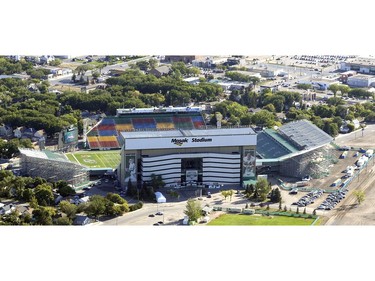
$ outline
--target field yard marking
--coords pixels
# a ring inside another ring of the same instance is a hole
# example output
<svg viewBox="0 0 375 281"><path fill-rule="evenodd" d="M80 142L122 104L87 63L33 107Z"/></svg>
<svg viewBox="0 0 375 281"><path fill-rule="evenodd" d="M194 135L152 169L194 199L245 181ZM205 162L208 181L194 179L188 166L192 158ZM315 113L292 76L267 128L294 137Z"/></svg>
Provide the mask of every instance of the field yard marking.
<svg viewBox="0 0 375 281"><path fill-rule="evenodd" d="M99 161L103 163L103 167L106 168L106 165L105 164L101 159L98 154L93 154L99 159L97 160L101 160Z"/></svg>
<svg viewBox="0 0 375 281"><path fill-rule="evenodd" d="M80 161L78 161L78 160L75 156L74 154L71 154L77 163L82 165Z"/></svg>

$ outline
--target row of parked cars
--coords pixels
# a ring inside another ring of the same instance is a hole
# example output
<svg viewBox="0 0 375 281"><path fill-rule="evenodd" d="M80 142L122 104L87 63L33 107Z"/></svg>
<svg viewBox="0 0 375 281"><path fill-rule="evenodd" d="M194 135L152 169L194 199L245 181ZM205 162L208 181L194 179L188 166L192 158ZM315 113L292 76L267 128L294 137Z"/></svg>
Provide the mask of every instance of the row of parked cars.
<svg viewBox="0 0 375 281"><path fill-rule="evenodd" d="M299 207L304 207L310 204L313 204L317 198L318 199L323 193L323 190L319 189L317 189L309 192L301 198L296 202L292 203L292 205L296 205Z"/></svg>
<svg viewBox="0 0 375 281"><path fill-rule="evenodd" d="M326 200L325 200L315 209L320 210L332 210L341 200L345 198L348 191L349 190L345 188L343 189L337 190L330 194L329 195Z"/></svg>

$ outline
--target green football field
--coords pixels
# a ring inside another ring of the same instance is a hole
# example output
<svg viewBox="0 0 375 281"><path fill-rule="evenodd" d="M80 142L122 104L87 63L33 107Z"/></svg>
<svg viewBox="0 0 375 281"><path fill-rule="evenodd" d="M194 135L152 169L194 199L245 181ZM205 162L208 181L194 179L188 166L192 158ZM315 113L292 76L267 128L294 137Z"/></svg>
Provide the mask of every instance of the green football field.
<svg viewBox="0 0 375 281"><path fill-rule="evenodd" d="M81 151L73 153L66 153L67 158L72 162L78 163L84 166L91 168L116 168L119 164L121 159L120 150L116 150L114 151Z"/></svg>

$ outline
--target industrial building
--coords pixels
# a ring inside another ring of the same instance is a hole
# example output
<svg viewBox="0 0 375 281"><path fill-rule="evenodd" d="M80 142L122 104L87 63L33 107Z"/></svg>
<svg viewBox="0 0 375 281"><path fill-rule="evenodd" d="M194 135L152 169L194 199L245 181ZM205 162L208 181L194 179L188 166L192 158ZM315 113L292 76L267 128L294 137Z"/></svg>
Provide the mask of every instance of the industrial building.
<svg viewBox="0 0 375 281"><path fill-rule="evenodd" d="M349 62L342 62L340 65L340 69L343 71L354 71L365 74L371 74L375 75L375 59L373 58L367 58L359 57Z"/></svg>
<svg viewBox="0 0 375 281"><path fill-rule="evenodd" d="M375 86L375 76L366 75L360 74L356 75L354 75L352 76L347 78L347 84L351 87L360 87L364 88L368 87Z"/></svg>

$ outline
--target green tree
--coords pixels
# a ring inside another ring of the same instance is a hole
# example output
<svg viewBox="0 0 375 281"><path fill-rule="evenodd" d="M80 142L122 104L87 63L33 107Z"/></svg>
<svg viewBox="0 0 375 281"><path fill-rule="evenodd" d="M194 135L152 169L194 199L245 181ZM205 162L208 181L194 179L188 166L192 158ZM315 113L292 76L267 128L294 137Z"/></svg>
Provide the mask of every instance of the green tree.
<svg viewBox="0 0 375 281"><path fill-rule="evenodd" d="M271 193L271 202L276 203L281 203L281 194L279 188L276 188L272 190Z"/></svg>
<svg viewBox="0 0 375 281"><path fill-rule="evenodd" d="M365 199L365 194L363 190L357 190L353 192L353 194L355 197L357 201L358 205L360 205Z"/></svg>
<svg viewBox="0 0 375 281"><path fill-rule="evenodd" d="M202 215L202 209L201 205L199 201L193 199L189 199L187 202L186 206L186 210L184 210L184 214L188 216L189 220L189 221L193 221L197 222L198 220Z"/></svg>
<svg viewBox="0 0 375 281"><path fill-rule="evenodd" d="M95 216L93 217L97 218L105 213L107 200L102 196L98 195L94 195L92 196L91 196L87 206L85 209L86 214L90 216Z"/></svg>
<svg viewBox="0 0 375 281"><path fill-rule="evenodd" d="M274 114L266 110L262 110L258 112L257 112L252 115L252 123L257 125L258 126L262 126L270 128L276 125L275 115Z"/></svg>
<svg viewBox="0 0 375 281"><path fill-rule="evenodd" d="M55 188L57 188L59 194L64 197L69 196L75 195L76 193L76 191L65 181L59 181L54 184Z"/></svg>
<svg viewBox="0 0 375 281"><path fill-rule="evenodd" d="M30 203L30 207L34 209L38 208L39 204L38 206L38 202L35 196L33 196L35 195L31 196Z"/></svg>
<svg viewBox="0 0 375 281"><path fill-rule="evenodd" d="M128 202L119 195L120 194L113 193L109 192L111 193L107 193L106 198L110 201L114 203L121 204L127 203Z"/></svg>
<svg viewBox="0 0 375 281"><path fill-rule="evenodd" d="M331 84L328 88L328 90L332 91L334 93L334 97L336 97L337 92L339 89L339 84Z"/></svg>
<svg viewBox="0 0 375 281"><path fill-rule="evenodd" d="M60 59L56 58L56 59L50 62L49 65L52 66L57 66L61 65L62 61Z"/></svg>
<svg viewBox="0 0 375 281"><path fill-rule="evenodd" d="M149 61L150 70L151 69L153 69L157 67L158 65L158 60L153 58L152 57Z"/></svg>
<svg viewBox="0 0 375 281"><path fill-rule="evenodd" d="M34 195L37 200L39 206L51 206L54 202L54 198L51 186L47 184L39 184L34 190Z"/></svg>
<svg viewBox="0 0 375 281"><path fill-rule="evenodd" d="M255 187L259 195L259 197L261 201L265 201L267 197L267 196L271 189L269 185L267 180L263 178L260 178L257 182Z"/></svg>
<svg viewBox="0 0 375 281"><path fill-rule="evenodd" d="M154 189L155 190L159 190L157 189L162 188L166 185L165 184L163 180L161 175L159 175L151 174L151 184Z"/></svg>
<svg viewBox="0 0 375 281"><path fill-rule="evenodd" d="M348 126L349 132L350 132L354 131L355 127L354 124L350 123L347 123L347 128Z"/></svg>
<svg viewBox="0 0 375 281"><path fill-rule="evenodd" d="M65 201L61 201L59 205L60 210L67 215L68 218L72 220L75 218L77 210L77 206L68 202L69 201L63 200Z"/></svg>
<svg viewBox="0 0 375 281"><path fill-rule="evenodd" d="M298 84L297 87L299 89L301 89L305 90L312 89L312 85L310 84Z"/></svg>
<svg viewBox="0 0 375 281"><path fill-rule="evenodd" d="M53 223L53 216L57 215L56 214L56 210L54 208L50 207L38 207L38 208L33 210L32 215L34 220L34 224L39 225L52 225Z"/></svg>
<svg viewBox="0 0 375 281"><path fill-rule="evenodd" d="M60 217L55 220L55 224L58 225L70 225L72 224L72 220L68 217L66 216L62 216L64 217Z"/></svg>
<svg viewBox="0 0 375 281"><path fill-rule="evenodd" d="M71 79L73 83L75 83L77 78L76 72L73 72L72 78Z"/></svg>

